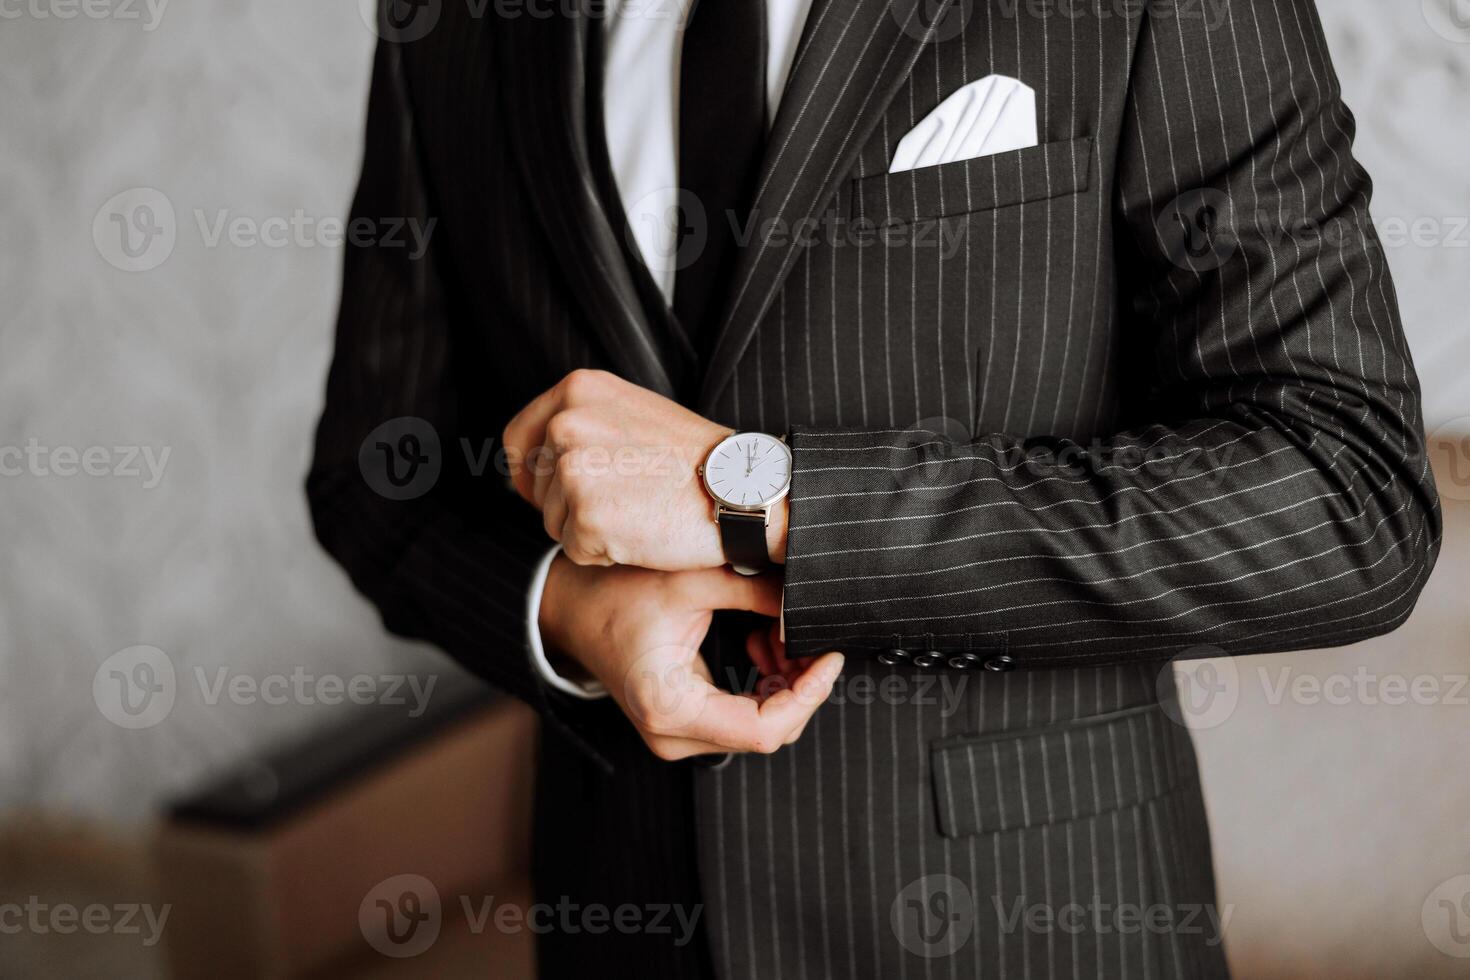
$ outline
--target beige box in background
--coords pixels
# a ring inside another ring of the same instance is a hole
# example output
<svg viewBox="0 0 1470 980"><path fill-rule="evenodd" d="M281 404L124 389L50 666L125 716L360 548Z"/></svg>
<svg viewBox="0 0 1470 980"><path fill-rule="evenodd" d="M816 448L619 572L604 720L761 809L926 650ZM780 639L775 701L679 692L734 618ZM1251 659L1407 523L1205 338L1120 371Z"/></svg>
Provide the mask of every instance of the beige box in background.
<svg viewBox="0 0 1470 980"><path fill-rule="evenodd" d="M176 980L316 976L408 975L530 977L533 939L528 933L500 934L489 920L472 933L462 914L461 896L525 904L529 894L530 809L535 751L535 719L525 706L505 701L462 720L281 823L259 832L173 821L161 827L155 845L160 897L173 908L166 935L169 969ZM387 914L399 908L432 915L437 906L437 917L421 928L439 927L440 936L418 952L425 936L412 930L389 937Z"/></svg>

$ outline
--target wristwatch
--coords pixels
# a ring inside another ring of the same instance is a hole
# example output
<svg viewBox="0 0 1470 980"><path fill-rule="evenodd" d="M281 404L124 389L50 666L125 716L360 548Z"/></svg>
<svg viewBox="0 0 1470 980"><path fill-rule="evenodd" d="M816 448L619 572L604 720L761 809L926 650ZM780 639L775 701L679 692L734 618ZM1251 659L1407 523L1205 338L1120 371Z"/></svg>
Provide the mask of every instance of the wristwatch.
<svg viewBox="0 0 1470 980"><path fill-rule="evenodd" d="M743 575L758 575L771 565L767 539L770 509L789 493L792 467L792 453L781 438L758 432L737 432L725 438L712 449L699 469L706 491L716 502L716 515L726 559L735 571Z"/></svg>

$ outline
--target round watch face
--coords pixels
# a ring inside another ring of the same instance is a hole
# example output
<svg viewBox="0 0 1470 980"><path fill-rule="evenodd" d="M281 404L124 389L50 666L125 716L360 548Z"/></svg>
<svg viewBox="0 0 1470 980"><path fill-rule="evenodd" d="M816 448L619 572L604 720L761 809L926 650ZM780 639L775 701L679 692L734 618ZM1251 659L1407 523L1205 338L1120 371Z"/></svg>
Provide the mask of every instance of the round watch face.
<svg viewBox="0 0 1470 980"><path fill-rule="evenodd" d="M759 510L782 498L789 491L792 459L790 450L782 440L763 433L738 433L725 439L712 450L703 467L703 480L709 493L727 507L740 510Z"/></svg>

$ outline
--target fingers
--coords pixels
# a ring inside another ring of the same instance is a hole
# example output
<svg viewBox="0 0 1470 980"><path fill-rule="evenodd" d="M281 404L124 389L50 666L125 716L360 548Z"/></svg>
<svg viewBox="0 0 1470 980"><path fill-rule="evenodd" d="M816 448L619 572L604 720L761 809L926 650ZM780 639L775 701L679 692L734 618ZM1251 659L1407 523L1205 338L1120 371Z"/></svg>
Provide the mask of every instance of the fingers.
<svg viewBox="0 0 1470 980"><path fill-rule="evenodd" d="M812 659L793 659L788 656L787 647L781 636L781 626L779 622L774 622L769 628L769 634L768 641L772 650L772 658L778 672L792 682L810 665Z"/></svg>
<svg viewBox="0 0 1470 980"><path fill-rule="evenodd" d="M779 617L781 611L782 581L778 576L742 576L727 568L716 568L683 573L685 577L683 581L692 599L704 608L710 610L723 609L751 611L772 618Z"/></svg>
<svg viewBox="0 0 1470 980"><path fill-rule="evenodd" d="M759 628L750 632L746 642L746 651L752 662L763 676L767 678L782 676L776 665L775 654L770 642L770 634L767 628Z"/></svg>
<svg viewBox="0 0 1470 980"><path fill-rule="evenodd" d="M564 384L558 384L535 398L508 423L503 433L502 438L515 487L518 493L529 502L535 503L535 470L547 468L547 461L536 458L546 443L545 430L549 421L561 408L564 398Z"/></svg>
<svg viewBox="0 0 1470 980"><path fill-rule="evenodd" d="M830 672L831 680L825 682L825 690L821 696L822 703L831 696L832 688L843 667L845 659L841 653L833 652L807 663L805 668L796 667L800 671L792 683L795 690L800 691L801 685L806 684L820 685L824 683L822 679L825 674ZM816 711L811 711L788 736L786 744L794 744L802 735ZM799 665L801 661L786 661L790 664Z"/></svg>
<svg viewBox="0 0 1470 980"><path fill-rule="evenodd" d="M780 624L774 623L754 629L747 638L746 647L747 654L766 680L786 686L792 685L811 662L787 658L785 645L780 638Z"/></svg>
<svg viewBox="0 0 1470 980"><path fill-rule="evenodd" d="M731 750L715 744L696 740L673 737L646 735L645 742L657 757L666 761L679 761L701 755L726 755Z"/></svg>
<svg viewBox="0 0 1470 980"><path fill-rule="evenodd" d="M516 490L526 500L540 506L537 481L538 471L545 471L546 480L552 476L556 453L548 433L554 417L574 405L595 405L621 397L627 389L640 390L607 372L585 368L572 371L554 386L535 398L508 423L501 436Z"/></svg>
<svg viewBox="0 0 1470 980"><path fill-rule="evenodd" d="M529 472L531 487L529 502L538 508L544 510L546 497L552 488L560 486L560 481L556 479L560 463L556 448L551 445L543 445L532 450L525 467Z"/></svg>
<svg viewBox="0 0 1470 980"><path fill-rule="evenodd" d="M843 665L842 654L834 653L818 659L806 669L792 686L784 688L763 701L714 689L710 691L698 715L681 730L667 734L720 746L727 751L768 754L793 741L814 713L828 697Z"/></svg>
<svg viewBox="0 0 1470 980"><path fill-rule="evenodd" d="M561 543L563 539L568 512L566 501L560 485L554 485L547 494L542 504L542 510L543 522L548 535L555 541Z"/></svg>
<svg viewBox="0 0 1470 980"><path fill-rule="evenodd" d="M713 752L770 753L796 740L812 715L829 696L843 663L840 653L800 666L777 654L778 627L755 630L747 639L747 653L765 676L780 678L780 689L763 698L726 692L714 685L701 657L694 656L684 664L685 671L651 671L639 677L642 687L630 688L629 714L652 749L662 757L685 757ZM780 614L781 583L778 577L745 577L724 568L680 573L676 577L687 601L700 610L730 609L751 611L774 618Z"/></svg>

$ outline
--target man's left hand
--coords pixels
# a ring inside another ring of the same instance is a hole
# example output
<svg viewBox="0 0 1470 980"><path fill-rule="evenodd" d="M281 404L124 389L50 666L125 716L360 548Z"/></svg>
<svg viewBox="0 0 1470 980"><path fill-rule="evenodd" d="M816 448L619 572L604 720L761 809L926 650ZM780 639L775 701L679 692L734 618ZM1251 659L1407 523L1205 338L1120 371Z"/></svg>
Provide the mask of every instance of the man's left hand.
<svg viewBox="0 0 1470 980"><path fill-rule="evenodd" d="M630 565L669 572L718 567L726 563L712 504L695 472L712 448L731 432L666 398L604 371L578 370L535 399L508 424L502 437L516 490L542 512L546 530L574 563L586 565ZM784 561L786 503L772 509L769 539L773 560Z"/></svg>

